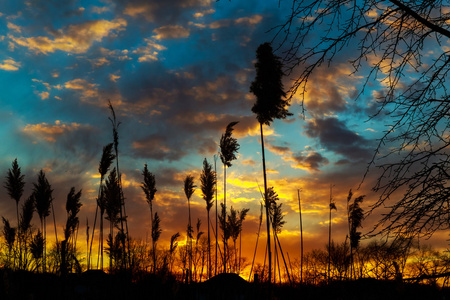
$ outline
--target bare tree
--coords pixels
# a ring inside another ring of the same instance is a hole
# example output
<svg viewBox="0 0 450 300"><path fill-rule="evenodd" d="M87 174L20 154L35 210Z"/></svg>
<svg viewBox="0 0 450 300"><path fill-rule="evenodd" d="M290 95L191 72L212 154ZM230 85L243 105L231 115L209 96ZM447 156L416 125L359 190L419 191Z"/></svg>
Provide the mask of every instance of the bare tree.
<svg viewBox="0 0 450 300"><path fill-rule="evenodd" d="M448 230L450 226L448 214L450 190L448 186L450 160L448 132L449 124L450 97L446 82L450 72L450 60L446 44L450 38L450 27L447 1L418 1L406 0L372 1L340 0L322 1L318 0L308 1L293 0L290 14L286 21L274 30L274 40L280 42L278 49L283 52L287 72L299 74L290 90L290 98L296 93L304 97L309 81L317 69L334 61L339 55L349 61L355 74L365 78L357 88L360 96L374 82L382 82L381 92L377 98L378 111L374 116L390 116L389 126L380 139L368 172L377 166L381 171L373 190L380 192L379 200L373 205L372 210L385 205L391 209L381 220L375 232L388 234L431 235L437 230Z"/></svg>

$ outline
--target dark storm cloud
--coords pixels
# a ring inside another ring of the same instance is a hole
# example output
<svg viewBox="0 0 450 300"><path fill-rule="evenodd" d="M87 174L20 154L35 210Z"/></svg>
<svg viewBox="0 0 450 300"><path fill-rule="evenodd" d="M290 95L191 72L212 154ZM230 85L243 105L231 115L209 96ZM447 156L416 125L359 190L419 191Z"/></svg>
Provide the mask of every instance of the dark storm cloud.
<svg viewBox="0 0 450 300"><path fill-rule="evenodd" d="M59 22L58 19L64 19L66 20L73 17L79 17L83 14L83 10L79 4L79 1L75 0L60 1L58 0L34 0L32 1L28 1L25 9L21 10L21 13L28 19L32 19L36 25L38 24L47 26L52 27L54 22Z"/></svg>
<svg viewBox="0 0 450 300"><path fill-rule="evenodd" d="M256 121L252 116L244 117L238 117L227 115L210 120L203 116L198 116L193 112L186 112L188 119L177 120L170 126L166 126L158 130L158 133L147 135L135 141L132 146L132 155L141 158L148 158L158 160L177 161L190 154L200 154L206 156L211 156L218 151L218 145L221 135L224 131L227 124L233 121L239 122L235 127L234 135L238 138L245 136L256 126Z"/></svg>
<svg viewBox="0 0 450 300"><path fill-rule="evenodd" d="M135 156L150 158L158 160L164 160L173 161L179 160L187 154L186 149L183 145L175 145L174 141L173 136L167 136L159 134L154 134L140 140L136 141L133 145L133 151Z"/></svg>
<svg viewBox="0 0 450 300"><path fill-rule="evenodd" d="M102 145L98 143L102 140L100 131L96 128L89 125L85 125L77 123L67 123L56 121L54 124L42 123L26 125L18 135L26 145L36 145L33 147L41 147L48 150L40 151L40 156L53 156L66 159L69 161L79 160L87 162L91 162L95 157L100 155Z"/></svg>
<svg viewBox="0 0 450 300"><path fill-rule="evenodd" d="M295 155L292 156L293 161L297 164L298 167L303 168L310 170L319 171L320 167L328 164L329 162L327 158L322 156L320 153L316 152L312 152L306 155L299 154Z"/></svg>
<svg viewBox="0 0 450 300"><path fill-rule="evenodd" d="M307 122L305 127L306 131L305 132L308 137L314 138L318 138L321 145L327 149L343 156L353 161L356 160L366 160L371 157L370 142L363 137L348 129L345 123L335 118L329 118L319 119L321 118Z"/></svg>
<svg viewBox="0 0 450 300"><path fill-rule="evenodd" d="M352 72L346 64L324 66L316 69L309 79L307 89L305 96L305 107L309 113L315 116L322 116L338 112L342 112L347 109L347 99L353 99L355 92L355 90L350 83L355 80L348 75Z"/></svg>
<svg viewBox="0 0 450 300"><path fill-rule="evenodd" d="M249 82L243 83L237 80L234 72L240 71L236 65L227 74L217 69L212 73L207 65L198 65L194 67L189 67L179 72L170 71L160 62L140 64L136 69L119 80L116 86L122 97L122 103L117 107L117 111L124 114L125 118L124 123L134 122L136 126L129 133L127 138L131 138L134 155L143 158L150 158L161 160L176 161L189 154L198 153L203 155L212 154L217 151L217 144L223 131L228 123L234 121L239 121L234 133L241 137L245 136L258 125L250 110L251 104L247 99Z"/></svg>
<svg viewBox="0 0 450 300"><path fill-rule="evenodd" d="M284 146L277 146L269 144L268 143L267 147L269 150L280 155L284 155L285 154L290 153L291 150L290 147Z"/></svg>
<svg viewBox="0 0 450 300"><path fill-rule="evenodd" d="M177 72L169 70L160 62L142 63L133 71L120 78L116 86L127 104L131 104L137 107L140 113L147 111L149 113L155 110L161 112L162 116L176 121L184 118L188 119L189 112L195 113L202 112L226 114L236 112L240 114L242 109L250 111L250 105L245 99L248 93L247 88L249 82L242 83L238 82L233 78L240 69L236 66L233 70L226 73L218 67L214 70L206 64L188 67ZM248 65L241 65L241 69Z"/></svg>

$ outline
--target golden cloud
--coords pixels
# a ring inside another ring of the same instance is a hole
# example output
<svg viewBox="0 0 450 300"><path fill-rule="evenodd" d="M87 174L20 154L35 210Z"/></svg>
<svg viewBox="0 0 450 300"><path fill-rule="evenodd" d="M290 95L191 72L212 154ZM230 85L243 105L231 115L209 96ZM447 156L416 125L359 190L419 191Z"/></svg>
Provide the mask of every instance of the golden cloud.
<svg viewBox="0 0 450 300"><path fill-rule="evenodd" d="M262 21L263 17L260 15L253 15L255 16L239 18L236 21L235 19L235 24L243 25L247 26L252 25L256 25L260 23Z"/></svg>
<svg viewBox="0 0 450 300"><path fill-rule="evenodd" d="M347 103L347 99L351 99L355 97L356 93L356 89L355 87L362 77L352 74L353 71L351 65L343 63L330 66L325 66L318 68L316 73L308 79L308 89L304 96L304 103L310 115L315 117L333 114L345 110ZM295 102L299 103L303 100L302 96L298 96L293 98Z"/></svg>
<svg viewBox="0 0 450 300"><path fill-rule="evenodd" d="M95 67L99 67L103 65L109 65L110 63L110 61L104 57L100 57L102 58L93 59L89 59L89 60Z"/></svg>
<svg viewBox="0 0 450 300"><path fill-rule="evenodd" d="M227 27L231 25L232 23L233 22L229 19L223 19L211 23L209 26L210 29L216 29L224 27Z"/></svg>
<svg viewBox="0 0 450 300"><path fill-rule="evenodd" d="M101 7L96 6L92 7L91 11L95 13L99 14L110 11L110 8L105 6L106 7Z"/></svg>
<svg viewBox="0 0 450 300"><path fill-rule="evenodd" d="M37 94L40 96L41 100L45 100L49 98L49 92L44 92Z"/></svg>
<svg viewBox="0 0 450 300"><path fill-rule="evenodd" d="M90 83L87 81L83 79L76 79L69 81L64 84L64 87L68 89L81 90L84 97L88 98L92 97L96 97L98 94L97 85L95 84Z"/></svg>
<svg viewBox="0 0 450 300"><path fill-rule="evenodd" d="M110 80L114 82L118 82L116 81L121 78L121 76L113 74L110 74L109 77Z"/></svg>
<svg viewBox="0 0 450 300"><path fill-rule="evenodd" d="M84 53L92 46L94 42L99 42L105 37L112 35L113 31L118 31L123 30L127 23L124 19L117 19L112 21L100 20L89 21L82 24L69 26L66 31L60 30L52 38L45 36L31 37L27 38L23 37L16 37L12 35L7 36L18 45L28 48L36 53L40 53L45 54L52 53L58 50L73 53Z"/></svg>
<svg viewBox="0 0 450 300"><path fill-rule="evenodd" d="M141 54L141 55L138 60L140 62L145 62L154 61L158 60L157 55L159 54L159 50L160 51L168 49L164 46L156 43L154 40L150 39L146 39L144 40L148 43L145 47L141 47L136 50L133 51L134 54Z"/></svg>
<svg viewBox="0 0 450 300"><path fill-rule="evenodd" d="M154 29L153 32L157 34L153 36L153 37L158 40L167 39L171 39L184 38L189 37L190 33L190 30L179 25L166 25L168 26L164 26Z"/></svg>
<svg viewBox="0 0 450 300"><path fill-rule="evenodd" d="M203 17L208 14L212 14L216 12L215 11L214 9L207 9L209 10L205 10L201 12L194 13L194 17L196 18L200 18Z"/></svg>
<svg viewBox="0 0 450 300"><path fill-rule="evenodd" d="M10 22L8 22L7 25L8 29L9 29L18 33L21 33L22 31L21 27L14 24Z"/></svg>
<svg viewBox="0 0 450 300"><path fill-rule="evenodd" d="M23 132L32 136L40 138L45 140L49 142L55 142L58 137L63 135L68 132L77 130L82 126L78 123L64 124L57 120L54 125L46 123L34 124L29 124L24 127Z"/></svg>
<svg viewBox="0 0 450 300"><path fill-rule="evenodd" d="M21 65L20 63L13 60L14 59L8 58L10 59L5 59L0 65L0 69L8 71L17 71Z"/></svg>
<svg viewBox="0 0 450 300"><path fill-rule="evenodd" d="M238 25L251 26L259 24L262 20L264 18L260 15L253 15L255 16L239 18L235 20L229 19L224 19L213 22L209 24L209 28L212 29L217 29L219 28L228 27L232 25Z"/></svg>
<svg viewBox="0 0 450 300"><path fill-rule="evenodd" d="M124 14L133 17L138 17L136 16L147 14L155 9L158 6L154 3L150 2L144 2L146 3L134 4L132 3L128 4L124 11Z"/></svg>
<svg viewBox="0 0 450 300"><path fill-rule="evenodd" d="M219 120L223 119L223 116L219 116L215 114L211 113L199 112L194 112L196 113L188 114L180 114L175 117L175 121L185 124L196 124L211 123L216 122Z"/></svg>
<svg viewBox="0 0 450 300"><path fill-rule="evenodd" d="M163 1L131 1L125 6L124 14L133 17L144 17L147 21L151 22L155 22L155 15L163 13L168 14L163 10L169 10L178 9L173 7L173 5L167 5L167 3ZM183 8L194 7L198 5L203 6L211 6L211 0L186 0L180 1L177 5ZM209 13L210 10L204 12L204 14Z"/></svg>

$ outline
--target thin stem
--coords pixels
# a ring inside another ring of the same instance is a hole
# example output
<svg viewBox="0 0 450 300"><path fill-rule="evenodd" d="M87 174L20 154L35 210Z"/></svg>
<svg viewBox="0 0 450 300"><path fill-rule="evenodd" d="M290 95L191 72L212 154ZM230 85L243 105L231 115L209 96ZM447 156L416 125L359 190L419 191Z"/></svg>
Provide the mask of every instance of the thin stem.
<svg viewBox="0 0 450 300"><path fill-rule="evenodd" d="M265 199L266 215L267 231L267 235L268 257L268 262L269 266L268 273L268 279L269 285L271 282L271 273L272 275L271 268L272 265L271 260L271 256L270 235L270 230L269 209L268 196L267 189L268 191L267 184L266 170L265 159L264 142L263 129L263 125L261 122L260 124L261 139L262 153L263 170L264 182L264 191Z"/></svg>

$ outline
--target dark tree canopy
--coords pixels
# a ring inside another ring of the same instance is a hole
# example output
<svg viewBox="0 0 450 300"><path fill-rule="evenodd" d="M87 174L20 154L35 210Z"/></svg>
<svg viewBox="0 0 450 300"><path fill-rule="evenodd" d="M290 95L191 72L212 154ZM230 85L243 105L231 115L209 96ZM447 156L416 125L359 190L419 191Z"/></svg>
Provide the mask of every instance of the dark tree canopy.
<svg viewBox="0 0 450 300"><path fill-rule="evenodd" d="M291 12L285 23L274 29L275 35L274 40L281 43L276 47L283 55L285 69L289 75L296 74L295 81L290 90L290 98L296 93L304 99L309 80L317 69L327 67L336 60L349 62L355 74L363 79L357 89L360 97L373 82L381 84L377 98L370 96L379 109L372 117L385 117L388 123L387 129L381 137L368 172L379 170L378 180L373 189L380 193L379 199L372 208L387 207L391 210L380 221L376 232L399 235L431 235L437 230L450 230L449 208L450 190L448 186L450 163L450 140L448 136L449 128L450 95L447 86L450 69L450 57L446 46L450 38L449 1L382 0L378 1L335 0L325 1L315 0L307 1L293 0Z"/></svg>
<svg viewBox="0 0 450 300"><path fill-rule="evenodd" d="M270 43L264 43L259 46L256 53L257 57L257 62L255 63L256 73L256 79L251 83L250 90L256 97L256 102L252 108L252 112L256 114L259 122L270 126L271 122L275 119L284 119L292 114L288 112L287 107L289 106L289 102L286 98L286 94L283 89L282 77L283 77L282 63L279 57L273 54L273 51Z"/></svg>

